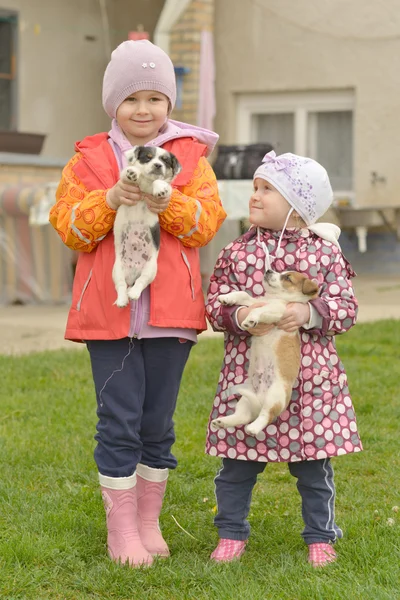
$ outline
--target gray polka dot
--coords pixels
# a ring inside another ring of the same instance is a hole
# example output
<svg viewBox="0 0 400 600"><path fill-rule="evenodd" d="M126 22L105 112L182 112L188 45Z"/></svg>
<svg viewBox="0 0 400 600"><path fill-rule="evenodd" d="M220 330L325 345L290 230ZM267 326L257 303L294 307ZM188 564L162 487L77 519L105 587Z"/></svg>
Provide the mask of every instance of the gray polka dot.
<svg viewBox="0 0 400 600"><path fill-rule="evenodd" d="M343 327L348 328L349 326L350 328L352 324L352 320L351 318L348 318L344 319L343 323Z"/></svg>
<svg viewBox="0 0 400 600"><path fill-rule="evenodd" d="M230 434L227 438L227 441L228 445L233 446L237 445L236 444L236 440L235 436L231 435Z"/></svg>
<svg viewBox="0 0 400 600"><path fill-rule="evenodd" d="M308 252L311 253L315 253L316 251L316 246L314 245L310 245L308 248Z"/></svg>
<svg viewBox="0 0 400 600"><path fill-rule="evenodd" d="M247 246L247 252L252 253L254 253L256 250L256 245L252 244L251 244Z"/></svg>
<svg viewBox="0 0 400 600"><path fill-rule="evenodd" d="M348 409L347 411L347 415L348 419L353 420L355 416L354 410L352 409Z"/></svg>
<svg viewBox="0 0 400 600"><path fill-rule="evenodd" d="M312 277L317 277L318 273L318 268L315 266L311 266L309 270L309 275Z"/></svg>
<svg viewBox="0 0 400 600"><path fill-rule="evenodd" d="M322 249L322 253L326 255L328 255L332 254L332 250L331 248L327 246L323 246Z"/></svg>
<svg viewBox="0 0 400 600"><path fill-rule="evenodd" d="M338 386L333 386L332 391L333 396L337 397L340 393L340 387Z"/></svg>
<svg viewBox="0 0 400 600"><path fill-rule="evenodd" d="M210 443L215 444L218 442L217 436L215 434L211 434L209 439L210 441Z"/></svg>
<svg viewBox="0 0 400 600"><path fill-rule="evenodd" d="M354 445L359 445L360 443L360 441L357 433L354 433L351 437L351 441L353 444Z"/></svg>
<svg viewBox="0 0 400 600"><path fill-rule="evenodd" d="M291 397L292 401L296 401L299 397L299 393L298 390L293 390L292 395Z"/></svg>
<svg viewBox="0 0 400 600"><path fill-rule="evenodd" d="M225 416L229 416L233 414L234 414L235 410L234 412L234 409L231 409L231 408L227 410L225 414L227 415Z"/></svg>
<svg viewBox="0 0 400 600"><path fill-rule="evenodd" d="M347 281L344 279L340 279L336 282L338 283L340 287L345 288L347 287Z"/></svg>
<svg viewBox="0 0 400 600"><path fill-rule="evenodd" d="M318 411L316 412L315 412L313 416L314 420L316 423L320 423L323 420L324 416L322 412Z"/></svg>
<svg viewBox="0 0 400 600"><path fill-rule="evenodd" d="M334 282L336 279L336 274L334 273L328 273L326 277L327 282L330 283Z"/></svg>
<svg viewBox="0 0 400 600"><path fill-rule="evenodd" d="M230 282L236 283L237 279L236 281L236 276L234 274L230 273L229 276L229 278L228 278Z"/></svg>
<svg viewBox="0 0 400 600"><path fill-rule="evenodd" d="M254 447L256 444L256 439L253 437L249 437L251 436L247 437L246 437L245 441L247 446L252 447Z"/></svg>
<svg viewBox="0 0 400 600"><path fill-rule="evenodd" d="M296 245L293 243L289 243L288 245L287 243L286 250L288 252L292 252L296 250Z"/></svg>
<svg viewBox="0 0 400 600"><path fill-rule="evenodd" d="M327 338L323 337L319 339L320 342L324 347L328 345L329 341Z"/></svg>
<svg viewBox="0 0 400 600"><path fill-rule="evenodd" d="M343 446L344 442L343 438L342 437L338 435L339 436L335 436L334 441L335 445L339 447Z"/></svg>
<svg viewBox="0 0 400 600"><path fill-rule="evenodd" d="M290 416L289 422L290 426L295 427L299 424L300 420L298 416L292 416L291 418Z"/></svg>
<svg viewBox="0 0 400 600"><path fill-rule="evenodd" d="M300 447L300 444L297 442L294 441L290 443L289 448L291 452L295 452L299 451Z"/></svg>
<svg viewBox="0 0 400 600"><path fill-rule="evenodd" d="M313 390L313 394L315 397L320 398L322 395L322 389L320 387L316 386Z"/></svg>
<svg viewBox="0 0 400 600"><path fill-rule="evenodd" d="M339 419L339 415L337 411L335 410L331 410L329 414L330 419L333 421L337 421Z"/></svg>
<svg viewBox="0 0 400 600"><path fill-rule="evenodd" d="M315 444L318 449L319 448L323 448L325 445L325 439L321 437L317 438L316 437Z"/></svg>
<svg viewBox="0 0 400 600"><path fill-rule="evenodd" d="M249 274L249 276L253 274L255 270L255 267L253 266L248 266L246 272L248 276Z"/></svg>
<svg viewBox="0 0 400 600"><path fill-rule="evenodd" d="M268 437L266 441L266 445L270 448L275 448L277 445L277 439L274 437Z"/></svg>

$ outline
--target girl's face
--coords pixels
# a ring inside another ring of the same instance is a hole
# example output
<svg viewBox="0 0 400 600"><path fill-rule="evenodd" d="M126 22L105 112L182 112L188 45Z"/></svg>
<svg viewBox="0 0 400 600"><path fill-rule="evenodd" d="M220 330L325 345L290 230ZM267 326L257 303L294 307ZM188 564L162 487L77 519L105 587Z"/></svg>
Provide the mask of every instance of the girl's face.
<svg viewBox="0 0 400 600"><path fill-rule="evenodd" d="M119 126L132 145L143 145L157 137L159 131L166 121L169 111L169 99L163 94L156 91L148 91L144 90L133 93L123 101L117 110L116 119Z"/></svg>
<svg viewBox="0 0 400 600"><path fill-rule="evenodd" d="M279 230L283 229L288 213L291 207L284 197L267 181L257 177L254 181L254 192L250 198L249 207L249 220L252 225L273 230ZM292 212L286 227L298 227L295 217Z"/></svg>

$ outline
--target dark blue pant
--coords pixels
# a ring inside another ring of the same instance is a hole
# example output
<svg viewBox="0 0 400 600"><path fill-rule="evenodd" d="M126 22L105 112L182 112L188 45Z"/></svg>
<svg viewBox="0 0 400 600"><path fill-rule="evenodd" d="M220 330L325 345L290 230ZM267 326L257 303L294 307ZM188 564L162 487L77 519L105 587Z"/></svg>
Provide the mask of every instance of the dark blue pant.
<svg viewBox="0 0 400 600"><path fill-rule="evenodd" d="M333 470L329 459L288 463L290 473L297 478L297 487L302 499L302 515L305 526L302 536L306 544L318 542L335 542L337 538L342 537L342 532L336 524L334 508L335 498L335 488L333 478ZM250 526L247 519L250 508L252 493L258 474L263 472L267 463L227 459L223 459L223 465L215 480L218 509L214 522L218 529L220 538L239 540L246 540L250 534Z"/></svg>
<svg viewBox="0 0 400 600"><path fill-rule="evenodd" d="M111 477L129 477L134 473L139 462L153 468L175 468L178 463L170 451L175 439L173 417L183 370L193 344L191 341L180 342L178 338L160 338L136 340L125 338L120 340L102 341L88 341L87 345L90 355L97 400L97 413L98 419L96 439L97 445L94 454L99 473Z"/></svg>

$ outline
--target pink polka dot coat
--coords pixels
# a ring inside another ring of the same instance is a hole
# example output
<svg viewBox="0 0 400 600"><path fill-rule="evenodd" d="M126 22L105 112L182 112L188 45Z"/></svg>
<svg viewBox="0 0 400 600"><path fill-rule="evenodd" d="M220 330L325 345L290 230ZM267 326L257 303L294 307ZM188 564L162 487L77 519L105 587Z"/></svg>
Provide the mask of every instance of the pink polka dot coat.
<svg viewBox="0 0 400 600"><path fill-rule="evenodd" d="M278 272L293 270L306 274L320 284L320 297L311 302L322 317L322 328L310 330L300 329L302 356L301 366L288 408L256 437L246 434L244 427L217 429L209 424L212 419L232 413L239 398L229 388L245 382L249 359L251 336L238 328L234 315L238 307L223 306L217 301L217 296L236 290L244 290L255 297L264 295L262 282L265 271L265 252L257 240L257 229L253 228L226 247L220 253L210 283L206 307L208 317L215 331L225 331L225 347L224 358L207 432L206 452L213 456L244 460L271 462L289 462L320 459L362 450L345 371L335 346L335 334L344 333L355 324L358 306L350 281L355 273L336 245L322 239L307 229L287 230L284 234L278 252L277 247L280 232L260 229L261 237L268 249L272 268Z"/></svg>

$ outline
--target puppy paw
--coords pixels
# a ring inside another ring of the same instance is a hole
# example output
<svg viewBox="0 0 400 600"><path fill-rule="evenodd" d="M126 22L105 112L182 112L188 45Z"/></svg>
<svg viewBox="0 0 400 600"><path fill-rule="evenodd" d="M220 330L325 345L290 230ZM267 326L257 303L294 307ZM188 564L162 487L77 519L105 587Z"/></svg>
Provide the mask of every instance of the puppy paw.
<svg viewBox="0 0 400 600"><path fill-rule="evenodd" d="M121 177L121 179L123 179L131 183L135 183L139 180L139 175L136 169L132 167L128 167L122 172Z"/></svg>
<svg viewBox="0 0 400 600"><path fill-rule="evenodd" d="M117 307L122 308L128 305L129 301L129 298L127 293L123 294L121 293L119 294L118 295L117 299L114 303Z"/></svg>
<svg viewBox="0 0 400 600"><path fill-rule="evenodd" d="M134 286L128 290L128 297L132 300L138 300L142 292L143 291L141 287L137 286Z"/></svg>
<svg viewBox="0 0 400 600"><path fill-rule="evenodd" d="M219 295L217 299L223 305L232 305L235 303L232 301L232 297L231 294L228 293L228 294Z"/></svg>
<svg viewBox="0 0 400 600"><path fill-rule="evenodd" d="M254 426L253 424L250 424L245 426L245 432L250 435L255 436L257 436L260 432L259 428Z"/></svg>
<svg viewBox="0 0 400 600"><path fill-rule="evenodd" d="M166 182L161 180L156 180L153 184L153 196L158 200L160 200L168 198L171 194L172 189L170 185Z"/></svg>
<svg viewBox="0 0 400 600"><path fill-rule="evenodd" d="M211 425L216 428L219 429L224 428L224 426L223 419L221 418L217 419L215 419L211 421Z"/></svg>
<svg viewBox="0 0 400 600"><path fill-rule="evenodd" d="M241 328L245 329L246 330L253 328L257 325L258 325L258 320L250 315L241 323Z"/></svg>

